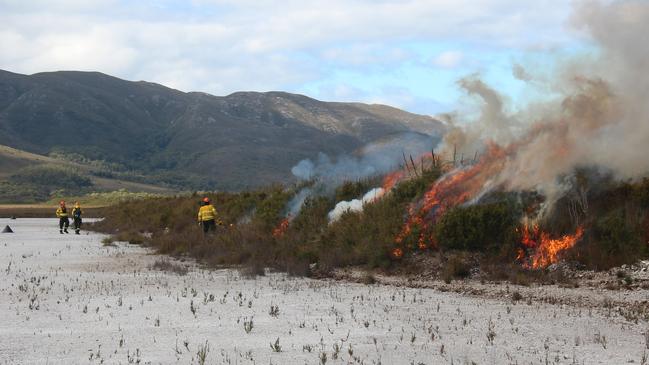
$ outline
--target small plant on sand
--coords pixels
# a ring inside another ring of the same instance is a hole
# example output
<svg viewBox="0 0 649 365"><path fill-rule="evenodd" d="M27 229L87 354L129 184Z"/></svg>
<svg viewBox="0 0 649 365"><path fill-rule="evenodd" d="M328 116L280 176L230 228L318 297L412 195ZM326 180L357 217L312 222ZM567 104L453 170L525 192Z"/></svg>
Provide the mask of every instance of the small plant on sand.
<svg viewBox="0 0 649 365"><path fill-rule="evenodd" d="M341 347L338 343L334 343L333 347L332 358L333 360L337 360L338 359L341 348Z"/></svg>
<svg viewBox="0 0 649 365"><path fill-rule="evenodd" d="M492 320L490 319L488 323L488 327L486 335L488 342L491 345L493 345L493 342L496 336L496 334L494 328L494 324Z"/></svg>
<svg viewBox="0 0 649 365"><path fill-rule="evenodd" d="M270 307L269 314L273 317L277 318L279 316L280 312L279 307L276 305L271 305Z"/></svg>
<svg viewBox="0 0 649 365"><path fill-rule="evenodd" d="M280 344L280 341L279 336L274 343L270 343L270 348L271 346L272 351L278 353L282 351L282 348Z"/></svg>
<svg viewBox="0 0 649 365"><path fill-rule="evenodd" d="M201 365L205 365L206 363L207 356L209 352L209 345L207 340L204 344L200 345L198 349L197 354L198 363Z"/></svg>
<svg viewBox="0 0 649 365"><path fill-rule="evenodd" d="M244 320L243 326L246 333L250 333L252 330L254 326L252 317L250 320Z"/></svg>
<svg viewBox="0 0 649 365"><path fill-rule="evenodd" d="M192 299L190 302L190 310L195 317L196 315L196 307L195 307Z"/></svg>
<svg viewBox="0 0 649 365"><path fill-rule="evenodd" d="M594 338L594 343L599 344L605 349L607 349L607 339L605 335L601 335L601 334L599 331L595 333Z"/></svg>
<svg viewBox="0 0 649 365"><path fill-rule="evenodd" d="M113 241L112 237L106 237L101 240L103 241L101 241L104 247L117 247L117 246Z"/></svg>

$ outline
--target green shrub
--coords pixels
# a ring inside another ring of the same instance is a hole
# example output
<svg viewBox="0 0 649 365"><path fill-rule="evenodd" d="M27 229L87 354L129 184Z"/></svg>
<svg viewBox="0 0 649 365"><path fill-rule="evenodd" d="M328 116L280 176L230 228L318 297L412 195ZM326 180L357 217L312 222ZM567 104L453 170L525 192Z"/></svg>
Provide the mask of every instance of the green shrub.
<svg viewBox="0 0 649 365"><path fill-rule="evenodd" d="M397 262L400 266L416 260L393 261L390 254L395 247L395 238L401 231L410 204L419 200L441 174L439 170L432 168L419 177L402 182L380 200L365 206L363 212L349 212L333 223L328 222L328 214L338 199L359 197L376 184L369 184L366 188L359 182L346 184L330 196L314 196L306 199L299 215L294 218L284 234L273 236L273 230L285 216L288 202L301 187L286 188L278 186L238 193L208 193L225 224L215 235L205 237L196 223L196 215L202 195L145 199L121 203L107 210L106 219L96 224L97 229L107 233L128 232L128 241L142 241L155 247L162 253L191 256L210 266L235 265L251 268L250 272L260 274L267 267L298 275L310 275L310 264L316 263L319 271L350 265L361 265L372 268L389 268ZM535 206L542 200L535 194L522 194L513 199L511 194L501 193L485 197L480 205L452 208L433 225L433 233L442 250L456 251L458 257L452 258L442 268L442 276L449 280L468 275L470 266L464 258L467 251L475 252L485 276L526 285L533 281L557 280L542 270L530 271L523 268L515 259L520 239L516 233L523 207ZM647 250L642 235L647 212L640 208L642 185L612 186L598 193L609 199L594 199L582 223L586 225L586 235L571 254L590 268L604 268L609 265L631 262L646 256ZM414 227L413 232L401 246L406 253L415 248L418 228ZM566 226L561 232L549 232L554 236L575 228ZM555 209L566 210L570 203L567 199L565 203ZM564 212L553 212L553 217L568 215Z"/></svg>
<svg viewBox="0 0 649 365"><path fill-rule="evenodd" d="M580 248L575 258L591 268L600 269L606 269L626 263L631 263L647 257L648 252L647 245L643 237L641 227L637 222L637 217L632 217L624 208L618 208L595 220L591 229L591 233L589 238Z"/></svg>
<svg viewBox="0 0 649 365"><path fill-rule="evenodd" d="M636 195L639 202L641 206L645 209L649 209L649 178L645 178L639 183L638 184L636 190Z"/></svg>
<svg viewBox="0 0 649 365"><path fill-rule="evenodd" d="M512 247L515 242L515 232L518 222L519 214L515 207L507 203L493 203L495 204L476 205L465 207L455 207L442 216L435 226L435 236L440 247L444 249L495 252L506 247Z"/></svg>
<svg viewBox="0 0 649 365"><path fill-rule="evenodd" d="M349 181L345 182L339 187L335 191L335 202L348 201L354 199L358 199L364 195L367 192L378 184L377 179L363 179L365 180L353 181Z"/></svg>

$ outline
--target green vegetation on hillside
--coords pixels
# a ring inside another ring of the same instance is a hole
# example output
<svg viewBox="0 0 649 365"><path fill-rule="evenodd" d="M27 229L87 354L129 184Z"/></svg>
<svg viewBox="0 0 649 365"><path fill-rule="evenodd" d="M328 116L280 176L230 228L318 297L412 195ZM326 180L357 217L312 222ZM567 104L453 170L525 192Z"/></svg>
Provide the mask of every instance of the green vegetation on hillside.
<svg viewBox="0 0 649 365"><path fill-rule="evenodd" d="M20 75L0 70L0 99L0 105L4 106L0 120L0 144L84 166L92 176L124 180L161 186L181 191L204 190L245 190L279 182L286 183L292 181L291 167L304 158L316 158L319 153L338 155L355 151L370 141L377 141L400 133L427 134L444 129L442 123L428 116L418 115L386 106L323 102L299 95L279 92L260 93L242 92L221 97L200 93L185 93L152 83L126 81L96 72L49 72L30 75ZM0 160L0 175L6 174Z"/></svg>
<svg viewBox="0 0 649 365"><path fill-rule="evenodd" d="M83 202L84 205L101 206L108 206L123 202L139 200L160 198L168 195L157 194L144 192L132 192L122 189L120 190L105 192L93 192L83 195L58 195L46 202L55 205L62 199L70 202L77 201Z"/></svg>
<svg viewBox="0 0 649 365"><path fill-rule="evenodd" d="M27 203L36 202L40 202L48 200L54 195L61 195L68 194L81 195L90 191L93 185L91 180L69 168L53 165L37 165L23 168L10 175L8 179L0 182L0 202Z"/></svg>

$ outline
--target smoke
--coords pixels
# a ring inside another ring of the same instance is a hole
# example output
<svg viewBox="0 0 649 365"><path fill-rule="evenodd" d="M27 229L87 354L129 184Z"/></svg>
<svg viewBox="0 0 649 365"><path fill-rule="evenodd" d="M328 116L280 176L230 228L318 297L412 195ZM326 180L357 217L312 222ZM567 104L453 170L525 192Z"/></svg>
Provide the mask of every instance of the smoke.
<svg viewBox="0 0 649 365"><path fill-rule="evenodd" d="M512 71L517 79L526 83L530 89L539 91L545 98L513 106L507 98L483 81L477 73L458 80L458 86L479 104L478 115L460 111L441 116L448 124L439 152L447 156L455 151L470 158L475 151L482 151L481 162L463 173L450 176L472 180L461 183L471 188L458 201L474 201L490 190L519 191L536 191L547 197L543 212L549 212L554 202L573 189L574 174L579 169L597 170L621 180L638 179L649 175L649 99L649 50L644 39L649 32L649 2L638 0L603 2L577 1L571 23L575 30L583 32L592 41L595 51L547 66L558 71L551 77L531 66L515 65ZM409 134L368 146L354 156L341 156L334 160L322 154L315 161L303 160L292 171L300 179L316 179L321 187L333 188L348 180L356 180L390 171L403 160L403 154L417 156L432 149L439 142L436 137ZM340 203L329 215L332 222L346 211L360 211L365 203L374 199L366 195L363 199Z"/></svg>
<svg viewBox="0 0 649 365"><path fill-rule="evenodd" d="M562 196L571 188L569 176L579 167L597 168L621 179L636 179L649 174L649 159L647 155L649 144L649 53L645 38L649 31L649 1L618 1L606 4L596 1L577 2L572 22L577 29L585 31L597 47L596 57L576 57L559 66L560 72L551 80L533 77L535 71L518 65L512 70L520 80L529 80L529 88L538 87L556 97L545 101L538 101L516 108L516 112L508 111L506 101L498 92L487 85L475 74L459 81L459 85L471 96L477 99L481 105L479 117L457 114L451 118L467 121L462 128L453 123L444 141L444 147L456 146L460 149L484 148L491 141L507 152L502 165L489 179L489 186L511 191L535 190L545 195L550 203Z"/></svg>
<svg viewBox="0 0 649 365"><path fill-rule="evenodd" d="M355 154L338 156L335 160L326 155L321 153L315 161L308 159L302 160L291 169L293 175L303 181L315 180L314 184L299 191L296 195L288 204L288 214L294 217L299 213L306 199L315 195L330 195L338 186L347 181L355 181L384 174L392 171L402 163L404 156L419 156L430 151L439 144L441 137L417 133L404 133L382 140L368 144ZM333 215L337 217L343 212L349 210L361 212L365 199L351 201L336 207L330 214L330 219Z"/></svg>
<svg viewBox="0 0 649 365"><path fill-rule="evenodd" d="M288 211L287 216L292 218L296 217L299 213L306 199L312 195L313 191L311 187L306 187L301 190L289 201L287 205L288 207Z"/></svg>
<svg viewBox="0 0 649 365"><path fill-rule="evenodd" d="M476 74L459 80L458 85L471 96L480 97L483 101L480 116L475 125L482 127L479 131L483 138L487 138L497 143L509 143L513 138L512 128L515 123L514 118L505 112L505 102L502 96L494 89L485 84Z"/></svg>
<svg viewBox="0 0 649 365"><path fill-rule="evenodd" d="M335 208L329 212L328 216L330 223L338 220L344 213L349 212L361 212L363 209L365 204L371 203L381 198L385 193L384 188L374 188L368 192L360 199L354 199L350 201L342 201L336 204Z"/></svg>
<svg viewBox="0 0 649 365"><path fill-rule="evenodd" d="M526 81L528 82L533 80L533 78L525 69L522 65L518 64L514 64L512 68L512 73L515 78L522 81Z"/></svg>
<svg viewBox="0 0 649 365"><path fill-rule="evenodd" d="M441 137L414 133L403 133L385 140L372 143L364 147L354 155L346 155L340 156L334 160L324 154L320 154L315 161L308 159L302 160L292 168L292 172L298 179L303 180L317 179L319 183L331 188L335 188L346 181L353 181L386 173L393 170L403 161L403 156L417 156L430 151L439 143Z"/></svg>

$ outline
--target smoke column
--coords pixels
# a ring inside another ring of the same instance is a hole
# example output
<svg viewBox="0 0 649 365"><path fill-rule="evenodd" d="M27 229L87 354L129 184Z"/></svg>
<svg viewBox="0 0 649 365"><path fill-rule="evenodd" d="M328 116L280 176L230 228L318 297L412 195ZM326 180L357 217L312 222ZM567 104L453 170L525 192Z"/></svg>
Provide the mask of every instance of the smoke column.
<svg viewBox="0 0 649 365"><path fill-rule="evenodd" d="M566 180L578 167L593 167L614 175L620 179L635 179L646 176L649 171L649 63L649 49L646 45L646 36L649 32L649 1L618 1L604 4L598 1L582 1L576 3L572 23L576 30L585 32L597 49L597 57L576 57L558 66L559 72L552 78L537 77L533 69L526 69L521 65L515 65L513 71L516 77L527 82L530 88L538 88L547 95L556 95L552 99L532 102L513 113L506 112L504 98L474 74L457 82L469 96L479 100L481 107L480 114L476 119L457 113L448 117L450 126L442 145L447 151L455 145L461 150L483 149L488 142L502 146L507 152L502 167L489 178L489 187L510 191L535 190L545 195L550 203L562 196L570 187ZM460 127L453 121L458 119L469 122Z"/></svg>

